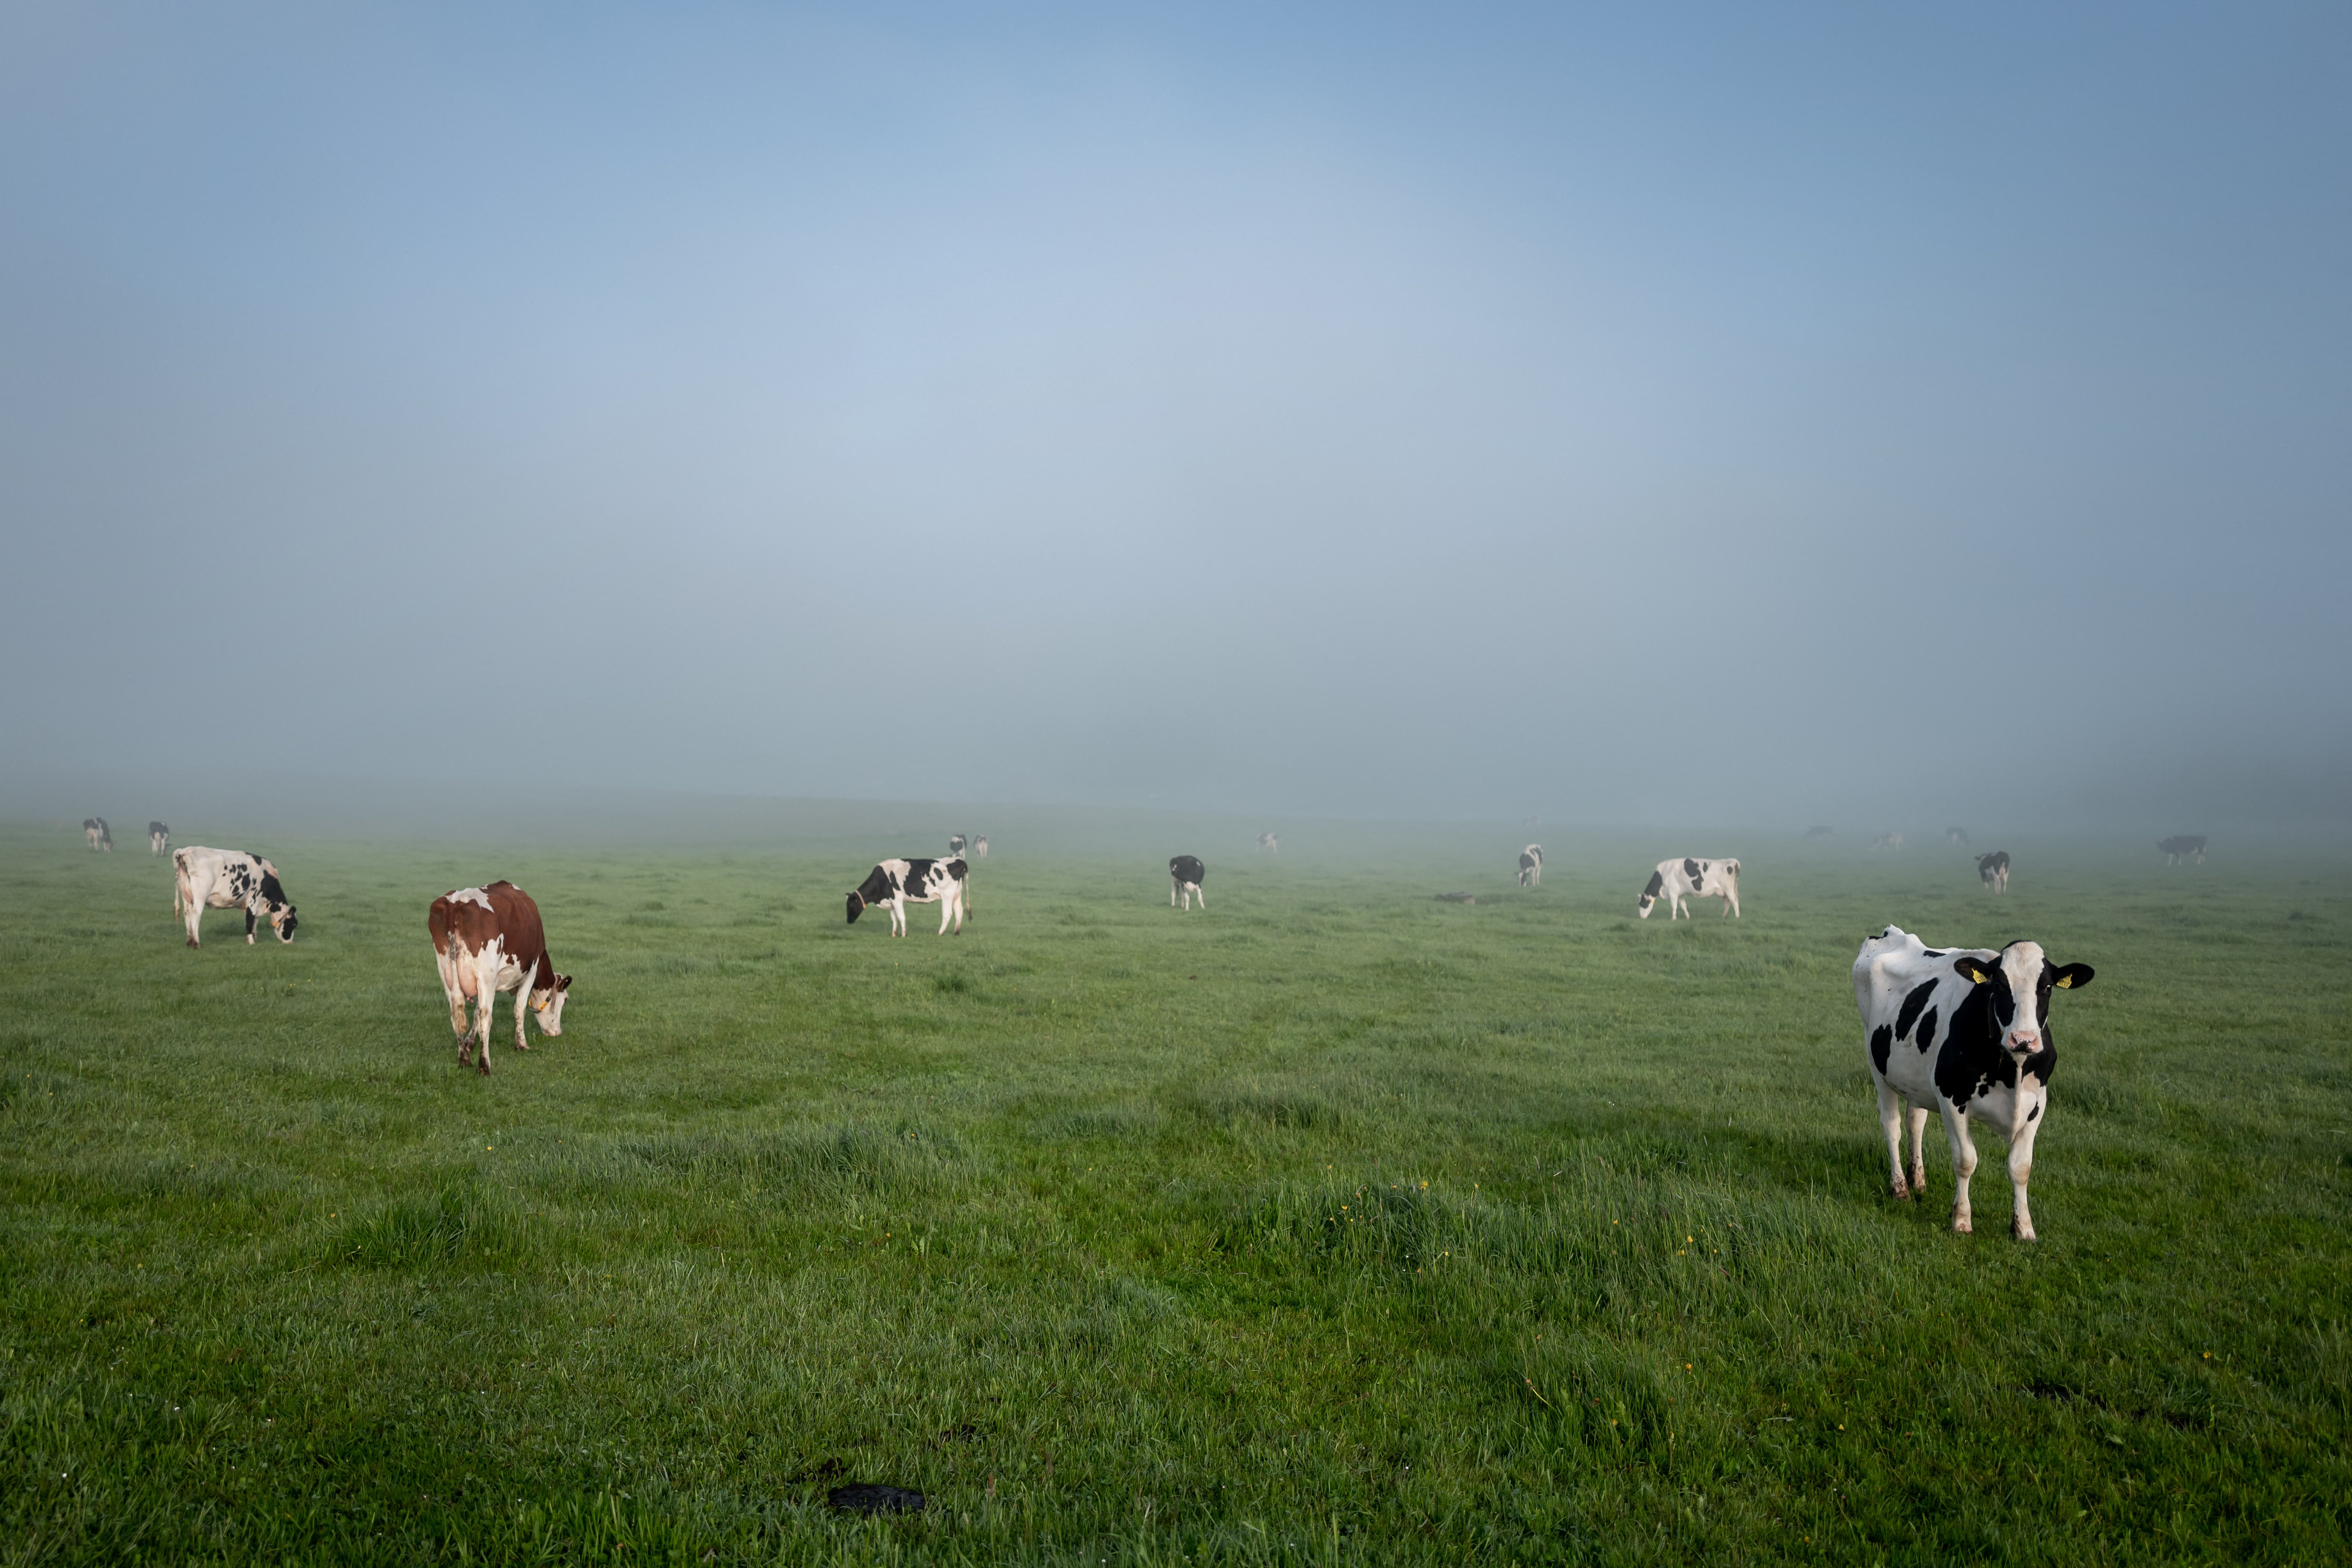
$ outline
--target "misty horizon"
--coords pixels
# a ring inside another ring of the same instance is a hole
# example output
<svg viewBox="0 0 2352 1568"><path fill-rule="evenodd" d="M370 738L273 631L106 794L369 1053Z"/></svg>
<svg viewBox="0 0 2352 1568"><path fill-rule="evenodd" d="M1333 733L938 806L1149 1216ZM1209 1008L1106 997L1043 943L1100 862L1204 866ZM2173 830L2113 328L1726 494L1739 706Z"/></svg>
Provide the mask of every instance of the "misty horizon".
<svg viewBox="0 0 2352 1568"><path fill-rule="evenodd" d="M2016 9L1953 16L1206 11L1182 17L896 8L845 22L817 13L252 8L222 17L138 6L0 18L0 514L7 518L0 806L44 813L75 781L256 778L331 794L334 781L472 780L487 790L1049 804L1336 819L1909 827L1943 822L2165 832L2352 820L2352 632L2336 597L2352 559L2351 180L2341 15L2177 7L2115 19Z"/></svg>

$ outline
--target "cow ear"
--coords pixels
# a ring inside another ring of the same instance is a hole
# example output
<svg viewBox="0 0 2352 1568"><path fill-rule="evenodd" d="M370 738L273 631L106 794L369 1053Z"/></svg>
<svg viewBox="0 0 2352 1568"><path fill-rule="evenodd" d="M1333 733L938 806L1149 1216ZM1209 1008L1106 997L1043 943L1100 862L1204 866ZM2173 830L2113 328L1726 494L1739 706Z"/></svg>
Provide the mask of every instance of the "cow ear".
<svg viewBox="0 0 2352 1568"><path fill-rule="evenodd" d="M2053 981L2053 985L2060 988L2078 988L2087 985L2094 979L2095 972L2091 966L2080 963L2074 963L2058 970Z"/></svg>
<svg viewBox="0 0 2352 1568"><path fill-rule="evenodd" d="M1985 984L1990 977L1990 968L1982 961L1965 955L1957 959L1953 966L1956 973L1976 984Z"/></svg>

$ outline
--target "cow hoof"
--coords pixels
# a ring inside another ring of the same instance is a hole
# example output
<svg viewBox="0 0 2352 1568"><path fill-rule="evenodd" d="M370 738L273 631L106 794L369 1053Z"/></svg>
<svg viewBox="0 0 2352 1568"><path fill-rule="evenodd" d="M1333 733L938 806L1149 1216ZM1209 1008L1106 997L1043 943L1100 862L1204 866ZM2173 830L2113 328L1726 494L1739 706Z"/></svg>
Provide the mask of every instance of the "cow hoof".
<svg viewBox="0 0 2352 1568"><path fill-rule="evenodd" d="M1972 1234L1972 1220L1968 1216L1955 1216L1952 1222L1952 1228L1955 1234Z"/></svg>
<svg viewBox="0 0 2352 1568"><path fill-rule="evenodd" d="M2038 1237L2030 1225L2021 1226L2012 1219L2011 1234L2018 1240L2031 1242L2038 1240Z"/></svg>
<svg viewBox="0 0 2352 1568"><path fill-rule="evenodd" d="M1899 1179L1891 1184L1890 1195L1895 1201L1908 1201L1912 1195L1908 1187Z"/></svg>

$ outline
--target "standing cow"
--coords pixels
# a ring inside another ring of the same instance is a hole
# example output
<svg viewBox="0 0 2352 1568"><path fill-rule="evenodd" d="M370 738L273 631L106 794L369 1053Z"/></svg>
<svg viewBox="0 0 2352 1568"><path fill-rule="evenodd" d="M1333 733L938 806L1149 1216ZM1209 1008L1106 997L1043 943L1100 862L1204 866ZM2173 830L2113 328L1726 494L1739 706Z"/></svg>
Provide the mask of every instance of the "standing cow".
<svg viewBox="0 0 2352 1568"><path fill-rule="evenodd" d="M988 858L989 847L987 837L982 835L974 837L972 850L974 858Z"/></svg>
<svg viewBox="0 0 2352 1568"><path fill-rule="evenodd" d="M1956 847L1968 848L1971 846L1970 837L1963 827L1952 826L1948 828L1946 837L1948 844Z"/></svg>
<svg viewBox="0 0 2352 1568"><path fill-rule="evenodd" d="M1543 859L1543 852L1540 845L1529 844L1523 848L1518 858L1518 885L1524 888L1539 886Z"/></svg>
<svg viewBox="0 0 2352 1568"><path fill-rule="evenodd" d="M1724 900L1724 915L1735 917L1740 914L1738 889L1739 861L1733 858L1709 860L1688 858L1660 862L1637 901L1639 917L1647 920L1656 900L1664 896L1670 904L1670 921L1687 913L1685 900L1698 897L1716 897Z"/></svg>
<svg viewBox="0 0 2352 1568"><path fill-rule="evenodd" d="M1181 896L1182 909L1190 910L1194 899L1198 898L1201 909L1205 910L1205 896L1202 887L1205 873L1203 862L1196 857L1178 854L1168 862L1171 878L1171 906L1178 906Z"/></svg>
<svg viewBox="0 0 2352 1568"><path fill-rule="evenodd" d="M964 834L950 835L950 858L961 858L966 854L969 841Z"/></svg>
<svg viewBox="0 0 2352 1568"><path fill-rule="evenodd" d="M557 973L547 952L541 919L535 902L520 888L502 880L486 886L456 889L435 900L428 912L428 927L449 1006L451 1026L459 1040L459 1065L467 1065L478 1046L478 1072L490 1074L489 1032L499 994L514 992L515 1048L527 1051L526 1017L537 1016L542 1034L557 1037L572 976ZM466 1015L468 999L475 1005L472 1023Z"/></svg>
<svg viewBox="0 0 2352 1568"><path fill-rule="evenodd" d="M167 825L160 821L151 820L150 827L151 842L151 854L159 857L169 853L170 830Z"/></svg>
<svg viewBox="0 0 2352 1568"><path fill-rule="evenodd" d="M1278 853L1278 837L1274 832L1265 832L1257 837L1256 850L1260 853Z"/></svg>
<svg viewBox="0 0 2352 1568"><path fill-rule="evenodd" d="M877 863L866 879L846 896L847 923L854 924L867 906L886 906L890 910L892 935L907 935L906 903L940 902L942 907L940 934L947 934L951 921L960 935L967 910L967 863L960 858L945 859L919 858L892 858Z"/></svg>
<svg viewBox="0 0 2352 1568"><path fill-rule="evenodd" d="M105 819L101 817L86 818L83 824L87 845L93 851L111 852L110 830Z"/></svg>
<svg viewBox="0 0 2352 1568"><path fill-rule="evenodd" d="M1862 944L1852 971L1883 1131L1890 1154L1890 1192L1898 1200L1925 1190L1924 1129L1930 1103L1940 1112L1953 1156L1956 1191L1951 1224L1956 1233L1972 1231L1969 1184L1978 1161L1968 1124L1970 1119L1992 1127L2007 1140L2014 1197L2012 1233L2024 1241L2036 1239L2027 1199L2035 1142L2046 1108L2056 1053L2047 1020L2053 990L2087 986L2095 973L2087 964L2053 965L2037 942L2017 940L2000 950L1929 950L1914 935L1891 925ZM1907 1109L1912 1163L1906 1183L1900 1145Z"/></svg>
<svg viewBox="0 0 2352 1568"><path fill-rule="evenodd" d="M1984 886L1995 893L2005 893L2008 886L2011 860L2007 851L1998 851L1977 858L1980 879Z"/></svg>
<svg viewBox="0 0 2352 1568"><path fill-rule="evenodd" d="M187 946L198 948L201 914L204 908L245 908L247 942L253 944L257 918L267 918L281 942L290 942L297 925L295 908L287 897L275 867L268 859L242 851L225 851L193 845L172 852L174 869L174 914L184 914Z"/></svg>
<svg viewBox="0 0 2352 1568"><path fill-rule="evenodd" d="M2199 865L2203 862L2207 842L2205 836L2175 836L2158 841L2158 847L2167 857L2168 865L2179 866L2185 858L2192 858Z"/></svg>

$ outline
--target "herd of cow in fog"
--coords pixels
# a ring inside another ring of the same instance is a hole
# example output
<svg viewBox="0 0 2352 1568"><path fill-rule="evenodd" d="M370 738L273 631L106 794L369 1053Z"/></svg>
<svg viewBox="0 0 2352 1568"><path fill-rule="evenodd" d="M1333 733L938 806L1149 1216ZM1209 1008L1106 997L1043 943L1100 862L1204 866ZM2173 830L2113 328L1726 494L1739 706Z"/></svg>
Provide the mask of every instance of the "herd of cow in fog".
<svg viewBox="0 0 2352 1568"><path fill-rule="evenodd" d="M1924 1131L1930 1108L1939 1112L1952 1153L1956 1189L1951 1228L1972 1230L1969 1183L1978 1163L1969 1123L1983 1122L2006 1139L2013 1193L2012 1234L2034 1239L2026 1188L2056 1056L2048 1017L2052 993L2090 984L2088 964L2054 964L2035 942L2021 940L1997 950L1927 948L1918 937L1892 925L1863 942L1852 971L1890 1165L1889 1191L1897 1200L1925 1194ZM462 1064L490 1074L490 1026L499 995L514 994L514 1048L529 1050L527 1021L535 1017L543 1035L558 1037L572 977L554 969L538 906L520 888L504 880L452 890L432 900L426 921ZM281 942L292 942L298 917L275 865L260 855L192 846L171 850L168 825L150 822L151 853L173 859L175 914L184 916L187 946L197 948L203 910L242 908L248 945L264 921ZM956 834L945 858L896 858L879 861L845 900L848 924L870 907L887 908L893 936L906 936L908 903L940 903L940 935L961 931L971 910L970 859L988 857L987 837ZM1741 916L1738 858L1675 858L1658 863L1634 904L1643 921L1662 900L1676 921L1695 899L1720 899L1726 918ZM1206 909L1203 860L1182 853L1169 860L1171 907ZM1995 894L2007 892L2011 857L1999 850L1974 856L1982 886ZM2203 861L2208 839L2181 834L2157 841L2168 865ZM1541 845L1529 843L1517 855L1517 886L1539 889L1544 860ZM91 851L111 851L110 826L96 816L82 824ZM1868 847L1881 851L1904 848L1901 833L1880 833ZM1971 849L1966 830L1948 828L1948 845ZM1259 835L1257 853L1277 853L1276 834ZM1911 1156L1906 1175L1901 1145L1907 1120ZM1834 830L1816 826L1803 837L1818 840ZM1467 893L1440 897L1473 903Z"/></svg>

